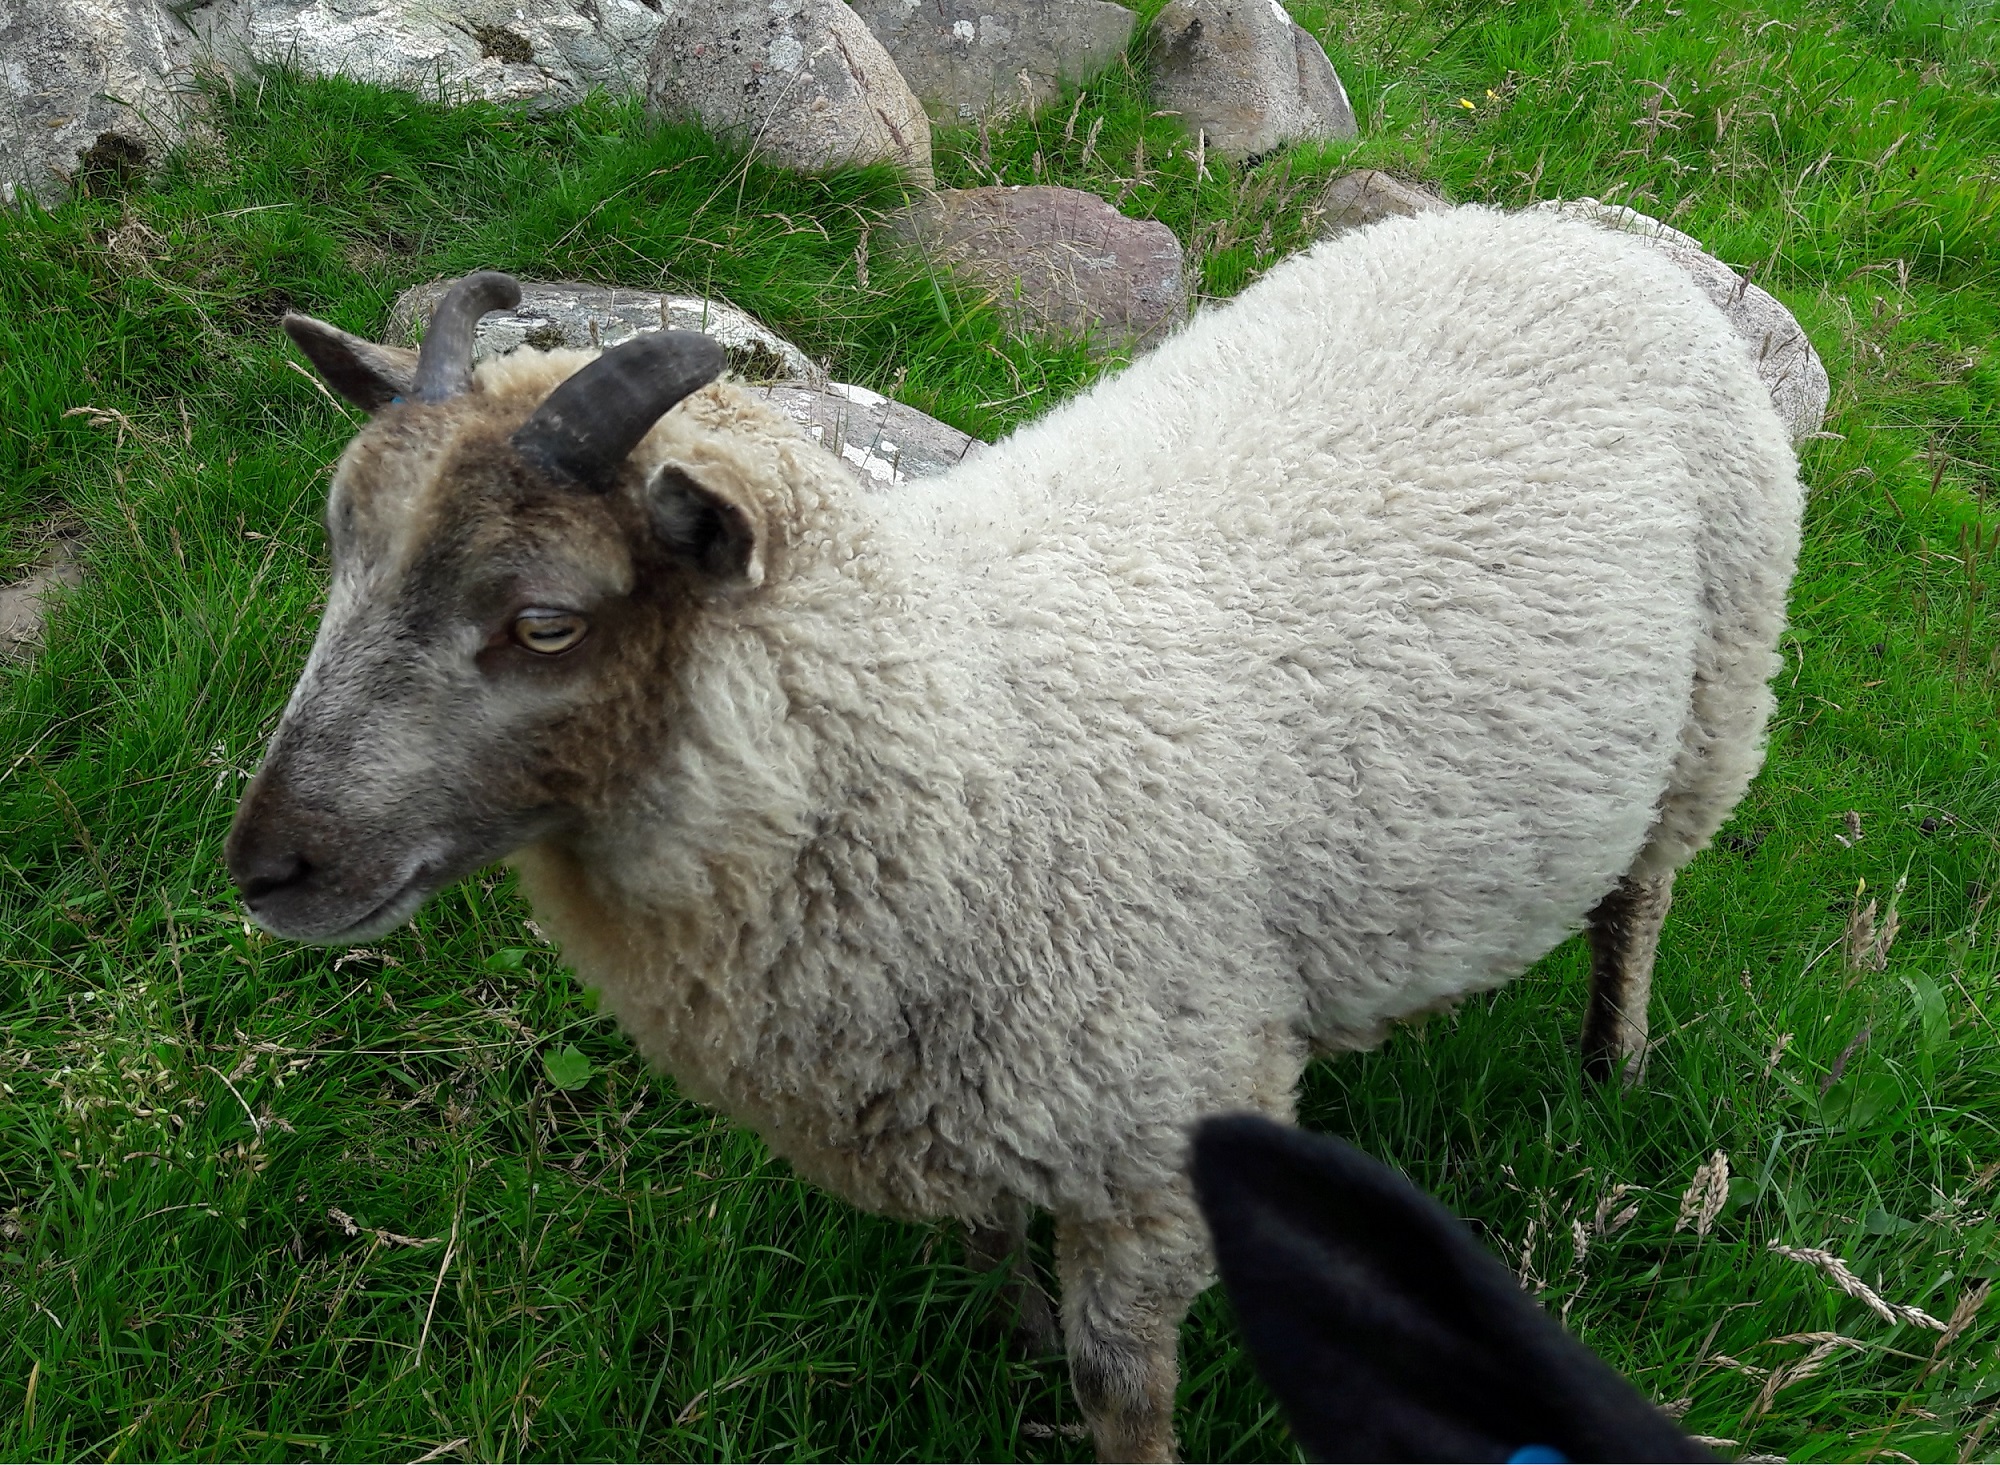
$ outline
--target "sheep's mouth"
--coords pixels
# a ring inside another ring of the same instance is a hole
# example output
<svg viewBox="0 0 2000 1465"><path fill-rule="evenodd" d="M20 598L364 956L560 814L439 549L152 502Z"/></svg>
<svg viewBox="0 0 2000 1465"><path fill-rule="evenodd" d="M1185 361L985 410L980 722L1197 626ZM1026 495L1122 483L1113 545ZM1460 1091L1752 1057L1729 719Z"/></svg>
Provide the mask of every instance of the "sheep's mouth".
<svg viewBox="0 0 2000 1465"><path fill-rule="evenodd" d="M334 945L351 945L380 936L404 924L449 880L432 876L427 872L419 872L394 891L363 918L352 926L327 935L303 938L319 944Z"/></svg>
<svg viewBox="0 0 2000 1465"><path fill-rule="evenodd" d="M389 880L356 900L344 898L342 892L319 887L309 878L246 900L246 907L255 923L272 934L287 939L325 945L351 945L381 936L406 922L435 892L477 864L459 870L457 863L428 852L406 861ZM373 898L358 917L352 914L356 906Z"/></svg>
<svg viewBox="0 0 2000 1465"><path fill-rule="evenodd" d="M428 900L446 886L504 858L506 854L546 832L555 820L551 811L538 809L492 828L467 833L456 839L432 839L387 868L372 861L360 867L314 866L309 856L299 860L295 871L282 880L244 889L245 906L256 924L277 937L322 945L353 945L382 936L408 921Z"/></svg>

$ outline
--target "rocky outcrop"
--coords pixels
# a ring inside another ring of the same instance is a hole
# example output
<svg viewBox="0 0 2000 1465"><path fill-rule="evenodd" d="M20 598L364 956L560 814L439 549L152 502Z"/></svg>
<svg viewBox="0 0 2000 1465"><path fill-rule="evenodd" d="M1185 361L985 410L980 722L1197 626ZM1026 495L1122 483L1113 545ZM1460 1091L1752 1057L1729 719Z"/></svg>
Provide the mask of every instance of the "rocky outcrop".
<svg viewBox="0 0 2000 1465"><path fill-rule="evenodd" d="M832 383L820 388L798 385L775 385L761 389L766 399L792 417L812 437L834 451L865 486L887 488L899 486L912 479L938 475L985 448L983 443L913 408L856 385Z"/></svg>
<svg viewBox="0 0 2000 1465"><path fill-rule="evenodd" d="M962 283L984 290L1010 328L1024 334L1085 337L1106 350L1137 349L1151 343L1186 316L1187 297L1182 248L1171 230L1157 222L1129 219L1096 195L1066 188L1016 186L943 191L891 216L888 229L894 241L922 252L936 267L950 270Z"/></svg>
<svg viewBox="0 0 2000 1465"><path fill-rule="evenodd" d="M190 37L155 0L0 0L0 203L11 204L24 195L52 205L77 181L124 181L164 144L180 138L186 121L183 92Z"/></svg>
<svg viewBox="0 0 2000 1465"><path fill-rule="evenodd" d="M1081 81L1114 62L1124 53L1135 19L1133 12L1108 0L850 0L850 5L880 43L932 118L941 123L964 122L1047 103L1063 81Z"/></svg>
<svg viewBox="0 0 2000 1465"><path fill-rule="evenodd" d="M568 106L593 89L631 96L643 91L653 50L668 16L660 0L455 0L449 8L414 0L0 0L0 202L25 192L52 204L75 182L122 182L185 132L194 68L211 64L245 73L260 62L282 62L314 75L336 75L449 101L480 99Z"/></svg>
<svg viewBox="0 0 2000 1465"><path fill-rule="evenodd" d="M1557 212L1650 239L1689 274L1731 322L1743 340L1795 445L1822 430L1831 391L1827 372L1802 327L1778 300L1705 250L1696 239L1658 220L1630 208L1586 199L1543 201L1537 209Z"/></svg>
<svg viewBox="0 0 2000 1465"><path fill-rule="evenodd" d="M187 13L207 48L226 62L283 61L315 75L336 75L445 100L529 101L544 105L572 105L594 88L620 95L638 95L646 83L649 60L667 16L657 5L640 0L459 0L445 7L418 0L213 0Z"/></svg>
<svg viewBox="0 0 2000 1465"><path fill-rule="evenodd" d="M707 0L671 10L652 58L647 91L648 108L663 117L696 119L710 130L742 141L773 164L816 172L844 164L894 163L925 184L932 178L929 119L885 51L852 10L838 0Z"/></svg>
<svg viewBox="0 0 2000 1465"><path fill-rule="evenodd" d="M1332 237L1383 219L1450 210L1451 204L1435 193L1377 170L1365 169L1339 174L1328 183L1313 207L1319 218L1318 237Z"/></svg>
<svg viewBox="0 0 2000 1465"><path fill-rule="evenodd" d="M1279 0L1172 0L1155 21L1149 36L1154 50L1156 105L1177 114L1190 135L1204 134L1208 151L1239 163L1291 142L1317 138L1353 138L1358 131L1346 92L1318 40L1293 22Z"/></svg>
<svg viewBox="0 0 2000 1465"><path fill-rule="evenodd" d="M816 386L824 382L824 372L798 347L741 310L722 302L621 287L568 282L522 283L522 299L515 308L485 315L475 331L474 360L479 361L529 345L538 349L609 347L644 331L666 328L701 331L723 344L733 370L750 381L790 381ZM437 280L406 289L393 305L383 338L391 344L413 345L450 280Z"/></svg>

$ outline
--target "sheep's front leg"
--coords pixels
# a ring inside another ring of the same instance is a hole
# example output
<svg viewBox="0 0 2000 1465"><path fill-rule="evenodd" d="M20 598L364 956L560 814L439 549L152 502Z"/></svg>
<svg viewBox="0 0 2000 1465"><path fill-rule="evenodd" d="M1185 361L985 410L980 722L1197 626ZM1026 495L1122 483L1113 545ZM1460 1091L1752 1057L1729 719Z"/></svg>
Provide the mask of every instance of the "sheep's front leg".
<svg viewBox="0 0 2000 1465"><path fill-rule="evenodd" d="M1177 1459L1172 1418L1178 1375L1177 1347L1180 1325L1190 1304L1211 1278L1206 1236L1190 1196L1177 1190L1149 1196L1134 1218L1115 1222L1058 1220L1056 1237L1063 1328L1076 1396L1102 1461L1169 1461Z"/></svg>
<svg viewBox="0 0 2000 1465"><path fill-rule="evenodd" d="M1608 1079L1623 1064L1626 1083L1637 1083L1642 1073L1647 1049L1648 1011L1652 973L1663 923L1672 901L1673 871L1653 877L1624 877L1587 917L1587 933L1593 956L1589 1005L1583 1030L1582 1047L1586 1074L1597 1080Z"/></svg>
<svg viewBox="0 0 2000 1465"><path fill-rule="evenodd" d="M1033 1211L1025 1202L1009 1200L997 1226L968 1226L965 1239L966 1263L972 1270L983 1273L1008 1265L1012 1273L1001 1290L1000 1301L1005 1313L1004 1324L1024 1353L1031 1357L1044 1357L1058 1350L1061 1340L1050 1299L1038 1280L1028 1245L1028 1229Z"/></svg>

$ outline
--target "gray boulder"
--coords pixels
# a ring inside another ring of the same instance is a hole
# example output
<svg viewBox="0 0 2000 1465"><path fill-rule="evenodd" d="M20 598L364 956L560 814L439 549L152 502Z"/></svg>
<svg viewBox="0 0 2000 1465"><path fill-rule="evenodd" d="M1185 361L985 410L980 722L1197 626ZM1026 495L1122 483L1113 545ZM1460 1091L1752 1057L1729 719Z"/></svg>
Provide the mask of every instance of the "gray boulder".
<svg viewBox="0 0 2000 1465"><path fill-rule="evenodd" d="M336 75L445 100L529 101L548 106L574 104L592 89L633 96L644 90L650 55L668 16L654 3L637 0L455 0L447 7L428 0L211 0L186 13L207 48L237 70L257 61L285 61L313 74Z"/></svg>
<svg viewBox="0 0 2000 1465"><path fill-rule="evenodd" d="M932 178L929 119L883 48L852 10L838 0L706 0L672 9L651 60L647 94L649 109L668 118L695 118L712 131L745 140L766 160L806 172L847 164L894 163L925 184Z"/></svg>
<svg viewBox="0 0 2000 1465"><path fill-rule="evenodd" d="M1293 22L1279 0L1172 0L1155 21L1150 34L1155 57L1154 99L1160 108L1177 113L1190 135L1205 134L1207 150L1239 163L1290 142L1319 138L1353 138L1359 134L1346 92L1318 40Z"/></svg>
<svg viewBox="0 0 2000 1465"><path fill-rule="evenodd" d="M1363 169L1340 174L1329 182L1314 206L1320 218L1319 237L1332 237L1386 218L1414 216L1421 213L1448 211L1452 205L1435 193L1377 170Z"/></svg>
<svg viewBox="0 0 2000 1465"><path fill-rule="evenodd" d="M1133 12L1108 0L849 0L852 8L881 44L934 121L961 122L1045 104L1063 81L1079 81L1113 63L1124 53L1135 19Z"/></svg>
<svg viewBox="0 0 2000 1465"><path fill-rule="evenodd" d="M858 386L833 383L817 388L800 385L774 385L760 389L766 399L792 417L811 437L832 449L866 486L887 488L941 473L985 448L983 443L913 408Z"/></svg>
<svg viewBox="0 0 2000 1465"><path fill-rule="evenodd" d="M0 0L0 204L11 204L24 195L53 205L79 176L118 182L143 167L153 152L182 135L187 119L181 87L191 47L186 33L155 0Z"/></svg>
<svg viewBox="0 0 2000 1465"><path fill-rule="evenodd" d="M1186 316L1188 304L1182 248L1171 230L1156 222L1130 219L1094 194L1051 186L1013 186L941 191L889 217L890 238L922 253L938 268L950 270L963 283L986 290L1003 319L1017 333L1085 337L1104 349L1139 348L1153 342Z"/></svg>
<svg viewBox="0 0 2000 1465"><path fill-rule="evenodd" d="M1809 338L1788 310L1771 295L1704 250L1697 240L1657 219L1626 207L1587 199L1551 200L1534 206L1648 238L1690 275L1740 333L1795 445L1822 430L1830 395L1829 377Z"/></svg>
<svg viewBox="0 0 2000 1465"><path fill-rule="evenodd" d="M640 332L665 328L704 331L724 346L732 369L748 380L801 382L816 386L824 381L824 372L799 348L746 313L726 303L635 289L570 282L522 283L522 300L513 310L490 313L481 320L475 334L474 359L479 361L529 345L540 349L610 347ZM449 281L440 279L405 290L391 309L384 339L391 344L414 345Z"/></svg>

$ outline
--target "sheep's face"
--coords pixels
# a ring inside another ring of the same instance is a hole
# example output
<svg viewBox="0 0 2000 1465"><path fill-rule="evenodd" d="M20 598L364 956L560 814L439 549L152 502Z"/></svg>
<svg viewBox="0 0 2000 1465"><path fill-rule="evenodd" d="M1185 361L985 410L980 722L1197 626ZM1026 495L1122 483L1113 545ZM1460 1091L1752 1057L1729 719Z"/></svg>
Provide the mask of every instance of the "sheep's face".
<svg viewBox="0 0 2000 1465"><path fill-rule="evenodd" d="M332 486L326 519L334 573L319 634L260 771L245 793L227 843L228 864L255 919L274 934L322 942L362 941L397 926L442 886L615 800L622 754L663 736L646 718L665 719L677 647L700 600L753 564L743 518L678 465L616 463L587 485L523 447L549 381L513 392L474 389L436 404L370 402L321 362L330 382L381 412L350 445Z"/></svg>

